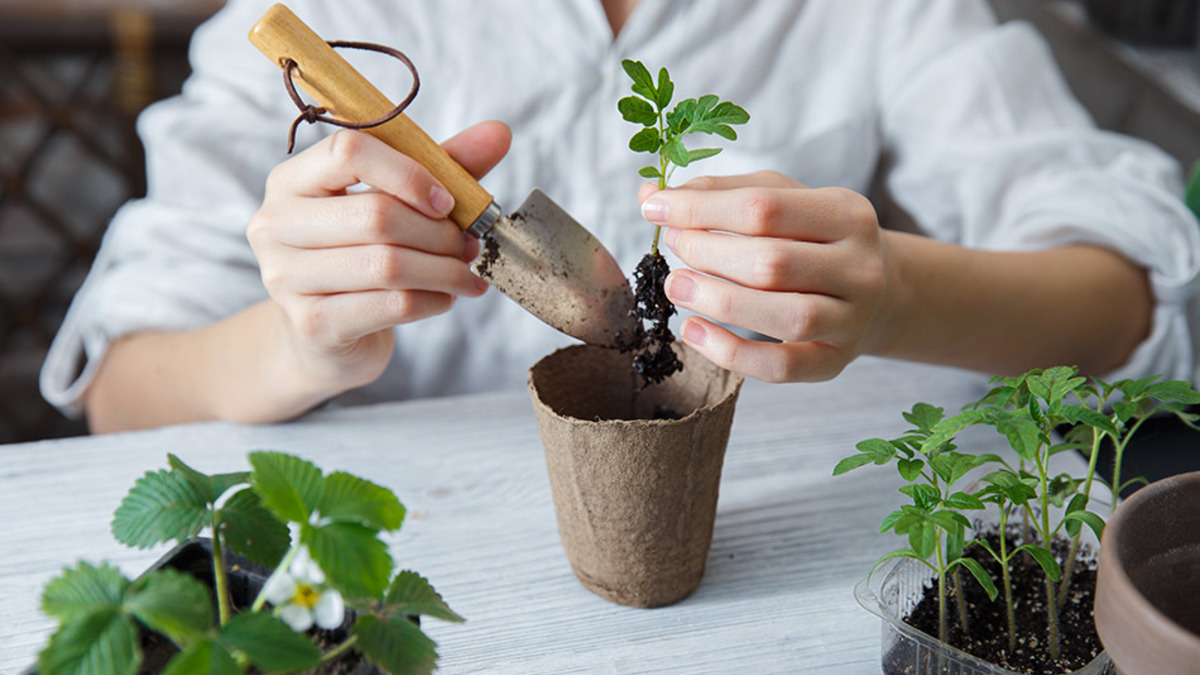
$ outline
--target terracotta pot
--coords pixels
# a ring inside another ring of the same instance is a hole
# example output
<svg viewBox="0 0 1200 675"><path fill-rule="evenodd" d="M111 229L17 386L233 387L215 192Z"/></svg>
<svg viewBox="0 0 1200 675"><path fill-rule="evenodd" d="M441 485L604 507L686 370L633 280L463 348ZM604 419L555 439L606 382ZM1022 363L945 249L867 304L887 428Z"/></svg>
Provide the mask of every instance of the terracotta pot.
<svg viewBox="0 0 1200 675"><path fill-rule="evenodd" d="M1139 490L1119 506L1105 529L1101 549L1095 612L1097 631L1118 670L1126 675L1188 673L1200 672L1200 471L1163 479Z"/></svg>
<svg viewBox="0 0 1200 675"><path fill-rule="evenodd" d="M685 370L645 390L633 370L631 357L608 349L579 345L557 351L541 360L530 370L529 386L542 438L561 540L572 569L583 586L607 600L628 606L653 607L675 603L692 593L702 580L712 535L723 459L742 378L718 367L687 347L677 346Z"/></svg>

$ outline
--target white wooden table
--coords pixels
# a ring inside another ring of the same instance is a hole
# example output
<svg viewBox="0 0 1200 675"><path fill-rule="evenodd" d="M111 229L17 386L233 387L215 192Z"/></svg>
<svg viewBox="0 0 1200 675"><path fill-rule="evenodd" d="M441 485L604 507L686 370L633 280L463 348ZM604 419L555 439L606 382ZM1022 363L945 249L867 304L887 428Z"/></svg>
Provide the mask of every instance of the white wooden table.
<svg viewBox="0 0 1200 675"><path fill-rule="evenodd" d="M115 543L108 530L113 510L142 472L165 467L168 451L206 472L244 470L250 449L279 449L309 458L327 471L344 469L394 489L411 512L402 530L389 541L398 564L425 574L467 622L456 626L430 619L423 625L440 646L442 673L879 672L879 620L857 606L851 590L878 555L894 547L896 537L876 533L877 522L897 503L895 470L870 467L833 479L832 466L865 437L898 435L907 427L900 414L920 399L953 411L984 392L985 377L949 369L861 358L835 381L816 385L768 385L748 381L739 402L724 469L714 539L705 580L692 596L672 607L644 610L611 605L582 588L573 576L560 546L539 437L526 391L323 411L291 424L255 427L208 423L135 433L0 446L0 673L18 673L33 662L53 625L38 610L41 589L48 579L78 559L111 561L133 576L170 547L138 552Z"/></svg>

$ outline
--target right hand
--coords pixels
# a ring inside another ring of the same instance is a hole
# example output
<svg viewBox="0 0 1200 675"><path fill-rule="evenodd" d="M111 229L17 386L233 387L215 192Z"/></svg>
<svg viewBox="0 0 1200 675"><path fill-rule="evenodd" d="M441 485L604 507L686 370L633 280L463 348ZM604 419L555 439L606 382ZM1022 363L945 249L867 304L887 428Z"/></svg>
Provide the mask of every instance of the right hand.
<svg viewBox="0 0 1200 675"><path fill-rule="evenodd" d="M290 356L316 389L329 396L375 381L385 369L394 350L394 326L447 312L457 296L479 297L488 285L471 272L468 264L478 252L478 243L446 217L454 204L451 195L426 169L414 160L364 132L342 130L278 165L268 176L263 204L248 223L247 236L260 266L263 283L278 309L283 356ZM512 134L499 122L487 122L468 128L442 146L478 180L506 154ZM346 189L361 182L372 187L369 191L348 193Z"/></svg>

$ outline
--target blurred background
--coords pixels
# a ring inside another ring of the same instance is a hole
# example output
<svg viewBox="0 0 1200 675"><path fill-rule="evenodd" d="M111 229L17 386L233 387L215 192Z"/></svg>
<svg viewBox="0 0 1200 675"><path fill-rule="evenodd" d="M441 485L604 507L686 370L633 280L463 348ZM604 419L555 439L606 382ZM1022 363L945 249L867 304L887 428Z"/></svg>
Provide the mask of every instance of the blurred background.
<svg viewBox="0 0 1200 675"><path fill-rule="evenodd" d="M39 367L70 301L87 272L110 217L121 203L145 193L142 151L134 130L137 113L154 101L177 93L189 70L185 53L192 30L221 6L225 0L0 0L0 444L86 433L84 422L65 418L41 399L37 385ZM1199 0L991 0L1001 20L1026 19L1038 27L1050 42L1073 90L1102 127L1136 135L1159 145L1187 167L1200 157L1200 60L1196 42Z"/></svg>

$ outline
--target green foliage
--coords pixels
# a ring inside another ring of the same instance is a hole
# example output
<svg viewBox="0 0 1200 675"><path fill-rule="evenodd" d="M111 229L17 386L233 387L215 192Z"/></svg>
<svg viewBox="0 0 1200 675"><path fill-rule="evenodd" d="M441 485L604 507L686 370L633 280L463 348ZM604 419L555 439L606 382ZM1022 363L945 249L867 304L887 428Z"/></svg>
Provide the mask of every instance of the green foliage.
<svg viewBox="0 0 1200 675"><path fill-rule="evenodd" d="M674 85L666 68L660 68L656 81L644 64L639 61L625 59L621 65L632 82L630 87L634 95L618 100L618 110L626 121L644 126L630 138L629 147L635 152L646 152L658 155L658 166L645 167L638 172L642 177L659 179L659 189L665 188L674 169L719 154L720 148L687 149L683 141L685 135L699 133L720 136L732 142L738 138L733 126L749 122L749 115L742 107L730 102L721 102L717 96L711 94L679 101L673 109L669 109L674 93Z"/></svg>
<svg viewBox="0 0 1200 675"><path fill-rule="evenodd" d="M221 629L216 642L232 653L240 653L261 670L267 672L288 672L302 670L316 666L321 660L321 650L305 636L295 632L279 619L269 614L258 612L247 612L235 616Z"/></svg>
<svg viewBox="0 0 1200 675"><path fill-rule="evenodd" d="M452 622L461 622L465 620L450 608L429 582L419 574L408 570L395 575L385 595L383 613L389 616L401 615L408 616L430 616Z"/></svg>
<svg viewBox="0 0 1200 675"><path fill-rule="evenodd" d="M342 471L325 475L311 462L279 452L262 451L249 454L252 471L207 475L168 454L169 469L148 472L138 479L113 515L113 536L126 545L143 548L171 541L188 541L207 527L213 536L215 589L222 612L214 617L210 589L193 576L168 568L152 570L131 583L116 567L82 562L50 581L43 591L42 610L60 623L38 660L42 675L72 674L101 675L135 673L142 660L139 630L161 633L181 648L163 672L179 675L245 673L249 667L261 672L305 671L355 645L371 661L394 673L428 673L436 667L436 646L408 617L423 615L454 622L463 621L424 578L410 570L393 574L393 562L381 534L399 529L406 509L389 489ZM293 575L290 565L305 550L321 572L319 591L338 594L360 615L347 641L325 653L305 635L294 631L262 595L249 609L227 615L229 589L222 560L225 547L259 564L277 567L275 575Z"/></svg>
<svg viewBox="0 0 1200 675"><path fill-rule="evenodd" d="M418 627L405 617L381 618L370 614L359 618L354 627L354 634L364 654L374 663L394 675L404 675L430 672L434 668L437 658L436 645Z"/></svg>
<svg viewBox="0 0 1200 675"><path fill-rule="evenodd" d="M1125 448L1146 418L1170 412L1192 426L1197 418L1187 408L1200 402L1200 393L1187 382L1150 377L1113 383L1081 376L1073 366L1033 370L1017 377L995 377L987 394L950 417L940 408L920 402L902 416L913 428L894 440L870 439L857 443L857 453L841 460L833 469L836 476L869 464L884 465L894 461L904 485L898 491L912 501L886 515L878 530L904 536L908 547L883 555L876 564L894 558L920 559L938 575L940 592L944 593L946 572L964 566L994 600L1003 590L1009 617L1010 645L1015 644L1009 568L1016 555L1029 554L1052 583L1047 585L1048 643L1052 653L1058 651L1057 611L1068 590L1083 526L1090 528L1099 540L1104 530L1105 518L1091 509L1091 493L1100 444L1107 439L1115 449L1113 509L1120 486L1120 465ZM961 512L982 509L988 504L997 510L1001 534L1017 516L1026 524L1026 543L1009 550L1003 536L998 551L982 540L963 541L971 524ZM957 452L954 442L960 432L977 425L989 426L1005 439L1014 456L1008 459L993 454L970 455ZM1084 475L1050 474L1050 457L1066 450L1079 450L1090 460ZM963 556L963 549L978 545L999 563L1002 573L999 588L974 559ZM1071 550L1062 568L1050 550L1051 541L1064 535L1071 539ZM974 492L954 490L953 486L978 469L987 469Z"/></svg>

